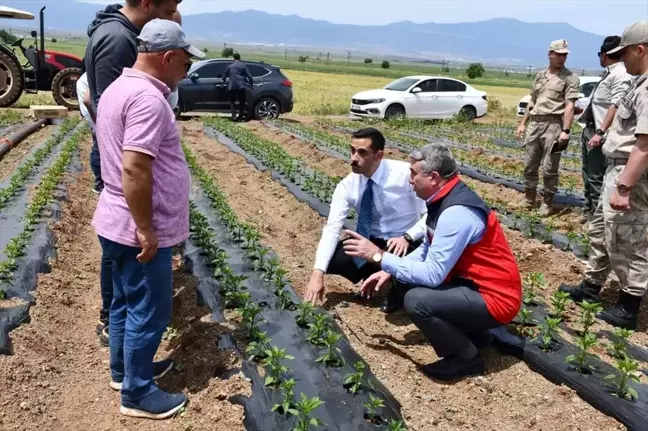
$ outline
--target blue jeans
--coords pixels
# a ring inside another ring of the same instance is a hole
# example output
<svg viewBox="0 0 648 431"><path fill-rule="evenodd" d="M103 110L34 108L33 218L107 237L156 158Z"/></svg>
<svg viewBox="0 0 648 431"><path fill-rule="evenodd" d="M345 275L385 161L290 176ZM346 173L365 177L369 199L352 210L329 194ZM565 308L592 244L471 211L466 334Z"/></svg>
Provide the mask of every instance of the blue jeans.
<svg viewBox="0 0 648 431"><path fill-rule="evenodd" d="M164 332L171 318L172 304L172 247L158 249L154 259L144 265L135 258L142 249L122 245L99 236L103 252L113 262L113 301L111 306L109 327L111 376L114 382L123 382L121 396L124 401L136 401L157 390L153 377L153 360Z"/></svg>
<svg viewBox="0 0 648 431"><path fill-rule="evenodd" d="M96 135L94 130L92 130L92 134L93 142L90 155L90 166L94 176L94 186L95 190L100 191L103 189L104 185L101 174L100 157L98 145Z"/></svg>
<svg viewBox="0 0 648 431"><path fill-rule="evenodd" d="M107 323L109 322L109 316L113 295L113 261L104 253L102 253L100 272L100 287L102 299L102 307L100 313L100 321Z"/></svg>

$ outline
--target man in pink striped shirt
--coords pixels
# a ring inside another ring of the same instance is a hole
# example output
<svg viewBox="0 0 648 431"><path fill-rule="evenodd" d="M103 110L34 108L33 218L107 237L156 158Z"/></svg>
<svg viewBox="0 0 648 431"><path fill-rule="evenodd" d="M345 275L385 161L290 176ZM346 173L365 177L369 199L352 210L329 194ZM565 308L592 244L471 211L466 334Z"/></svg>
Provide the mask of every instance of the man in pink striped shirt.
<svg viewBox="0 0 648 431"><path fill-rule="evenodd" d="M166 99L168 95L186 75L192 57L204 57L203 53L188 43L180 26L172 21L155 19L144 26L138 38L140 52L133 68L124 68L122 75L109 86L103 94L98 107L96 132L101 155L101 167L104 186L92 223L98 235L104 253L113 263L113 298L109 322L110 344L111 388L121 391L121 413L128 416L163 419L171 416L186 404L185 394L169 394L159 389L153 380L167 373L173 365L170 359L154 363L153 359L171 316L172 300L172 247L187 239L189 234L189 198L190 175L182 150L173 112Z"/></svg>

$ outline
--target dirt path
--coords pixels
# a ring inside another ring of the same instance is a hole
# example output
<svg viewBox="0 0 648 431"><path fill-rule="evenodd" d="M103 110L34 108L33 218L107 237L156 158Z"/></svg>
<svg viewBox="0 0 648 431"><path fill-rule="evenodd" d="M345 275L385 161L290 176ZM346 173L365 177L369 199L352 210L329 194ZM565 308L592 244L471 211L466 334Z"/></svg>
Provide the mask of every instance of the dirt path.
<svg viewBox="0 0 648 431"><path fill-rule="evenodd" d="M100 308L99 281L100 250L96 236L90 224L97 198L91 193L91 178L87 163L90 146L89 140L82 148L84 170L69 187L70 201L65 204L61 220L52 225L58 241L58 258L53 264L52 272L40 276L35 296L37 302L31 309L31 322L11 332L15 352L14 356L0 356L0 429L7 430L212 430L242 430L243 407L227 402L230 395L249 393L249 384L237 373L225 380L222 374L237 369L237 361L231 352L220 350L217 346L218 335L231 329L208 322L210 311L196 306L195 279L178 268L174 273L174 285L176 293L174 300L173 335L168 337L158 353L162 356L171 355L178 367L158 383L162 388L189 393L190 405L179 417L161 422L129 419L119 414L119 394L109 388L108 349L100 347L94 331Z"/></svg>
<svg viewBox="0 0 648 431"><path fill-rule="evenodd" d="M378 302L357 304L350 298L353 286L342 278L329 276L327 280L327 307L342 320L342 327L353 346L370 365L372 369L402 404L404 416L411 430L446 430L469 429L506 431L523 429L566 430L624 429L617 422L595 410L567 388L555 386L512 357L503 356L492 349L486 349L485 354L490 375L468 379L454 385L443 385L432 382L416 370L417 365L435 361L435 355L416 329L402 314L386 318L377 308ZM286 189L270 179L269 173L261 173L243 159L203 134L201 123L187 122L182 124L184 138L196 154L200 163L216 180L229 197L229 202L240 219L253 223L262 234L262 242L277 252L297 292L302 295L311 271L313 258L324 220L306 205L296 200ZM567 254L526 239L513 232L507 232L513 246L522 257L521 268L523 272L542 269L551 285L564 280L577 281L581 269ZM255 196L254 205L250 204L249 196Z"/></svg>
<svg viewBox="0 0 648 431"><path fill-rule="evenodd" d="M57 126L47 125L28 137L14 148L9 151L0 162L0 182L11 176L24 157L31 151L33 147L43 142L52 134L56 127Z"/></svg>

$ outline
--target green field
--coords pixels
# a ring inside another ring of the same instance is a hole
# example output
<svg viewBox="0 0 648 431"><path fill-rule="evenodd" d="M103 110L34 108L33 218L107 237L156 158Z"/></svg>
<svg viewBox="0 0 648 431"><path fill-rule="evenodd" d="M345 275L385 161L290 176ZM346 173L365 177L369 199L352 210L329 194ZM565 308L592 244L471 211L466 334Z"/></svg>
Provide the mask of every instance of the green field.
<svg viewBox="0 0 648 431"><path fill-rule="evenodd" d="M305 115L343 115L347 113L352 95L360 91L382 87L394 79L402 76L416 74L441 74L441 67L397 64L392 63L392 67L387 70L380 68L380 59L374 59L375 64L352 62L347 66L345 61L333 60L329 66L312 58L305 63L292 60L285 61L281 55L255 52L248 54L242 49L242 56L247 59L266 62L281 66L283 71L294 84L295 105L294 113ZM528 93L530 82L524 77L509 78L487 71L486 76L480 79L470 80L462 75L449 75L464 80L480 90L487 92L492 104L488 117L507 118L514 118L513 109L521 97ZM85 42L66 41L54 43L48 42L46 48L70 53L83 57L85 49ZM15 107L27 107L31 104L53 103L51 95L45 93L37 95L24 95ZM208 54L214 56L214 50L208 48Z"/></svg>

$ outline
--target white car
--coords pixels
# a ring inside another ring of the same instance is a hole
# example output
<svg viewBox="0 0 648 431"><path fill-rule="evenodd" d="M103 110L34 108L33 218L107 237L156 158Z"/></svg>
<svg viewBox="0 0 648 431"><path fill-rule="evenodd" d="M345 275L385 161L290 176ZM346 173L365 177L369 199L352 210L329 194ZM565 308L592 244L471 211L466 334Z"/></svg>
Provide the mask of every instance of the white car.
<svg viewBox="0 0 648 431"><path fill-rule="evenodd" d="M352 98L349 115L358 117L388 119L404 117L418 119L444 119L451 118L460 112L470 119L486 115L488 108L487 93L480 91L461 81L452 78L439 76L410 76L395 80L382 89L365 91L355 94Z"/></svg>
<svg viewBox="0 0 648 431"><path fill-rule="evenodd" d="M588 104L593 90L597 82L600 81L601 77L591 76L579 76L580 83L579 90L579 98L576 103L577 106L584 110ZM517 117L522 117L524 114L527 106L531 99L531 95L526 95L519 101L517 109ZM576 114L574 117L577 122L582 114Z"/></svg>

